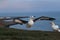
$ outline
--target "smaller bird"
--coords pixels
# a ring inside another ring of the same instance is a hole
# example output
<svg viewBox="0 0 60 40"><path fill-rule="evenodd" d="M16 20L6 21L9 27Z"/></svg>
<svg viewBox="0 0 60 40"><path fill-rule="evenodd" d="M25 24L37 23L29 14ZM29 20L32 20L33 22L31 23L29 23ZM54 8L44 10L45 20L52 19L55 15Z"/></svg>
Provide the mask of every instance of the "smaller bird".
<svg viewBox="0 0 60 40"><path fill-rule="evenodd" d="M51 25L54 30L60 32L59 26L54 23L56 22L52 21L51 20Z"/></svg>

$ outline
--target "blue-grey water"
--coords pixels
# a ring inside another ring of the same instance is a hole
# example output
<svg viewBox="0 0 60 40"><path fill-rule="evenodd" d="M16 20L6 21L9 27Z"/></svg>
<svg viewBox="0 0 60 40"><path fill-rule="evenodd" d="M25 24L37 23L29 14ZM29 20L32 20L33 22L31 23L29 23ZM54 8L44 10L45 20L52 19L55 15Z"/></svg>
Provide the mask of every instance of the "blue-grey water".
<svg viewBox="0 0 60 40"><path fill-rule="evenodd" d="M0 16L14 16L12 17L19 16L34 16L38 17L43 16L53 17L56 18L55 23L59 25L60 27L60 12L34 12L36 13L30 12L32 13L28 12L30 13L24 12L26 13L0 13ZM26 28L26 27L25 23L24 25L18 25L20 24L16 25L10 26L10 28L22 29L27 30L41 30L48 31L52 31L53 30L50 24L50 21L39 21L35 22L35 24L30 28Z"/></svg>

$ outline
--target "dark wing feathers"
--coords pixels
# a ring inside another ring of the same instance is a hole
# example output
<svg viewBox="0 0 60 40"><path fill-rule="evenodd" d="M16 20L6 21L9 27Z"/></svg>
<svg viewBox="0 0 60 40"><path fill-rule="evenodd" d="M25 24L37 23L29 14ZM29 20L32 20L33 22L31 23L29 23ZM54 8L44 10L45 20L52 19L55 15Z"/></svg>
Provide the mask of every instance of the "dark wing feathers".
<svg viewBox="0 0 60 40"><path fill-rule="evenodd" d="M23 24L25 24L29 22L24 20L19 19L21 21L22 21Z"/></svg>
<svg viewBox="0 0 60 40"><path fill-rule="evenodd" d="M57 19L50 17L42 16L40 17L39 17L35 19L34 18L34 22L40 19L41 20L48 20L52 21Z"/></svg>
<svg viewBox="0 0 60 40"><path fill-rule="evenodd" d="M0 17L0 20L7 20L14 19L25 18L30 18L27 16L23 16L19 17Z"/></svg>

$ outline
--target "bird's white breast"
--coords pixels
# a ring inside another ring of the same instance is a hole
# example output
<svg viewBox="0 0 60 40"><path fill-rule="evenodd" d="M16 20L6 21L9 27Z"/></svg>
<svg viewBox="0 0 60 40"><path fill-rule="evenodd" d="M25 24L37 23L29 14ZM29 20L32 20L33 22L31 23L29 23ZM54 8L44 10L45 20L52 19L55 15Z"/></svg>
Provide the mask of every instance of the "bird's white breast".
<svg viewBox="0 0 60 40"><path fill-rule="evenodd" d="M33 20L31 20L27 23L30 25L33 25L34 24Z"/></svg>
<svg viewBox="0 0 60 40"><path fill-rule="evenodd" d="M28 28L30 28L34 23L31 19L29 22L28 20L27 27Z"/></svg>

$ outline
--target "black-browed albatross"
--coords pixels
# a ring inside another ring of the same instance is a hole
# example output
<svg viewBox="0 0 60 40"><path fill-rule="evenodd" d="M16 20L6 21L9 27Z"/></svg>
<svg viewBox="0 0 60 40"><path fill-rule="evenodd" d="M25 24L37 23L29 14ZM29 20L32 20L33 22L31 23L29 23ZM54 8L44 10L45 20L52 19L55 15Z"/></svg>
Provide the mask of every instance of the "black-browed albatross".
<svg viewBox="0 0 60 40"><path fill-rule="evenodd" d="M29 20L29 21L24 20L20 19L18 18L20 17L14 18L8 18L8 20L12 19L12 21L8 22L2 21L1 23L5 24L2 26L8 27L12 25L18 24L22 25L23 24L27 24L27 27L30 28L34 23L35 22L38 20L51 20L49 21L54 20L56 19L54 18L43 16L36 18L33 17L35 16L31 16ZM4 18L1 19L4 20ZM23 18L24 18L24 17L23 16Z"/></svg>

